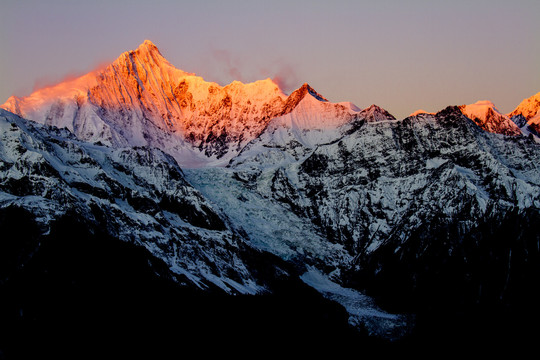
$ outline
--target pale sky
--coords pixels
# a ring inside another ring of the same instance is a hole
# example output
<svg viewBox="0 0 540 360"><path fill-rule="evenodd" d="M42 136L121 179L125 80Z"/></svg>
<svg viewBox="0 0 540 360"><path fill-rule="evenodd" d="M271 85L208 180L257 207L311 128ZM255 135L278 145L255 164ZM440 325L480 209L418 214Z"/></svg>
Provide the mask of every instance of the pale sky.
<svg viewBox="0 0 540 360"><path fill-rule="evenodd" d="M401 119L416 110L437 111L449 105L469 104L481 100L492 100L502 113L511 112L523 99L540 92L540 0L429 0L325 1L265 0L234 1L96 0L92 1L60 0L0 0L0 104L12 95L28 95L33 88L57 82L68 76L81 75L116 58L123 52L135 48L147 38L155 43L166 58L176 67L224 85L236 79L246 82L279 76L287 93L307 82L331 102L350 101L363 108L375 103Z"/></svg>

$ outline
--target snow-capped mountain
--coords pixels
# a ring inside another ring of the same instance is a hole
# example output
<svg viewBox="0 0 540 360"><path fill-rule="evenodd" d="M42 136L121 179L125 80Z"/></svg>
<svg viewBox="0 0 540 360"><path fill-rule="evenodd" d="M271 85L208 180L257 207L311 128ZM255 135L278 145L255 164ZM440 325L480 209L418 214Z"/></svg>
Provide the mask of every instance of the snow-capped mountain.
<svg viewBox="0 0 540 360"><path fill-rule="evenodd" d="M422 114L429 114L434 115L435 113L428 112L422 109L419 109L415 111L408 116L411 117Z"/></svg>
<svg viewBox="0 0 540 360"><path fill-rule="evenodd" d="M307 93L321 100L325 100L307 85L286 96L272 80L268 79L246 84L236 81L224 87L173 67L161 54L154 44L147 40L135 50L126 52L106 68L58 85L42 89L24 98L12 97L1 107L25 118L44 124L67 128L81 140L101 143L115 147L130 146L153 146L167 151L184 167L198 167L208 164L225 164L264 129L270 119L290 112Z"/></svg>
<svg viewBox="0 0 540 360"><path fill-rule="evenodd" d="M114 146L142 146L146 145L165 148L177 158L182 158L182 165L197 165L199 159L222 159L230 149L233 153L259 133L266 120L284 111L287 98L270 79L248 84L234 82L224 87L175 68L163 58L156 46L149 41L145 41L138 49L126 52L104 69L62 84L40 90L25 98L9 98L3 108L36 122L67 128L82 140L99 142Z"/></svg>
<svg viewBox="0 0 540 360"><path fill-rule="evenodd" d="M518 124L518 125L522 130L533 133L534 135L539 136L540 132L540 92L528 98L523 100L512 112L507 115Z"/></svg>
<svg viewBox="0 0 540 360"><path fill-rule="evenodd" d="M392 246L397 249L406 247L412 237L418 236L418 231L431 232L427 227L439 222L449 225L459 220L462 232L476 227L478 219L515 210L522 211L540 206L540 180L535 161L540 154L538 146L523 137L513 142L482 131L461 113L462 109L453 106L435 115L423 114L403 120L396 120L392 117L378 122L361 121L362 117L357 114L356 126L352 128L349 122L335 130L332 140L306 147L301 134L287 132L287 137L280 135L288 129L279 118L274 120L263 134L247 146L241 154L232 161L230 166L236 178L245 183L246 189L255 189L265 198L272 198L300 217L310 222L333 244L339 245L329 258L342 260L327 262L335 265L333 272L335 277L357 268L359 263L368 261L383 247ZM272 127L275 122L281 126L281 132ZM214 195L203 191L210 200Z"/></svg>
<svg viewBox="0 0 540 360"><path fill-rule="evenodd" d="M17 207L27 210L36 216L36 220L46 235L59 217L75 214L87 222L87 226L103 228L108 234L126 242L142 246L155 256L165 261L173 273L202 288L217 287L231 293L256 293L265 291L265 285L254 278L241 259L244 251L249 252L245 239L229 225L227 220L196 190L186 182L182 171L172 157L157 149L137 147L118 149L82 142L76 139L69 131L35 124L22 119L4 110L0 110L0 159L2 166L0 172L0 203L2 208Z"/></svg>
<svg viewBox="0 0 540 360"><path fill-rule="evenodd" d="M293 126L294 112L271 121L265 131L232 160L228 168L190 170L186 176L207 198L230 215L234 222L241 224L258 246L281 257L309 264L333 281L346 287L359 287L375 295L400 300L401 305L422 303L426 296L438 299L428 307L451 306L451 302L472 303L479 301L511 301L504 290L509 287L538 289L533 283L538 269L516 275L511 268L526 268L537 261L536 236L531 227L540 216L537 210L540 204L540 178L537 167L540 148L527 137L509 137L486 132L464 115L459 107L450 107L434 115L422 114L402 120L391 117L374 122L362 116L361 112L342 114L343 121L322 140L317 131L299 131ZM450 282L440 289L430 278L434 274L444 274ZM481 269L487 265L502 275L496 280L485 278ZM502 224L529 230L510 235ZM460 287L465 277L470 288L464 293ZM483 290L487 296L477 297Z"/></svg>
<svg viewBox="0 0 540 360"><path fill-rule="evenodd" d="M540 240L535 226L540 220L540 148L532 135L540 101L534 97L523 102L512 114L504 115L489 101L447 108L435 114L418 111L401 120L374 104L362 110L351 103L332 103L306 83L287 96L270 79L244 84L236 81L224 87L173 67L150 41L145 41L138 49L124 53L106 68L49 88L42 89L24 98L9 98L0 114L0 210L21 209L33 215L43 239L56 230L58 218L75 217L92 230L140 247L165 264L168 276L198 289L230 294L266 294L310 287L347 312L347 323L372 335L394 339L402 337L414 322L402 313L418 315L418 332L448 328L448 317L465 338L469 316L486 307L501 324L507 324L501 309L533 311L531 304L540 299ZM24 250L23 263L31 252Z"/></svg>
<svg viewBox="0 0 540 360"><path fill-rule="evenodd" d="M151 146L159 148L172 155L183 168L213 165L225 165L265 128L271 119L285 115L294 109L307 93L321 102L329 102L306 83L288 96L270 79L247 84L235 81L226 86L206 81L200 77L176 68L167 61L151 41L146 40L136 50L123 53L109 66L72 80L38 90L29 96L21 98L11 97L1 107L9 111L36 122L70 130L81 140L100 143L114 147L133 146ZM491 102L483 101L461 107L462 112L487 131L517 136L521 133L507 116L500 113ZM383 109L373 105L363 110L366 121L375 121L392 117ZM363 111L351 103L336 104L355 112ZM313 108L309 116L316 116L317 109Z"/></svg>
<svg viewBox="0 0 540 360"><path fill-rule="evenodd" d="M369 122L373 122L389 120L395 120L395 117L389 113L389 112L384 109L381 108L376 105L372 105L367 108L366 108L361 111L361 117L365 119L365 120Z"/></svg>
<svg viewBox="0 0 540 360"><path fill-rule="evenodd" d="M180 286L212 292L220 291L227 294L273 294L280 282L301 281L300 274L305 276L304 286L323 286L327 295L336 296L356 313L353 318L358 324L367 324L372 334L385 334L391 330L394 337L405 330L406 322L402 317L384 312L377 307L370 298L353 289L345 289L334 283L309 262L295 262L292 268L276 256L267 255L269 250L286 261L299 258L292 248L285 254L275 250L288 245L275 243L269 248L256 241L266 235L274 241L282 241L284 235L270 231L254 236L248 222L240 222L231 208L217 208L185 180L185 173L171 156L156 148L138 147L116 148L80 141L68 130L34 123L0 109L0 220L22 210L31 215L30 224L40 229L33 235L40 241L33 244L16 263L17 268L31 264L32 253L40 253L43 243L50 243L59 231L65 231L65 223L74 223L99 237L111 237L145 250L150 256L164 263L168 276L172 276ZM300 228L295 237L304 236L313 229L310 224L294 223L294 218L283 213L283 207L267 203L280 218L288 219L281 225L288 234ZM212 178L199 181L201 188L207 180L212 188L237 196L243 203L250 194L234 193L234 183L227 189L216 174ZM328 260L322 249L328 245L325 239L319 237L319 244L313 244L311 253L319 258L319 263ZM20 230L15 228L3 229L3 235L14 242ZM8 268L0 280L9 284L11 276L16 278L17 269ZM97 251L108 252L108 246L105 241ZM385 319L380 325L376 319Z"/></svg>
<svg viewBox="0 0 540 360"><path fill-rule="evenodd" d="M515 136L520 135L521 132L517 125L507 116L499 112L499 111L491 101L480 101L469 105L461 105L459 108L463 114L472 120L481 128L489 132Z"/></svg>

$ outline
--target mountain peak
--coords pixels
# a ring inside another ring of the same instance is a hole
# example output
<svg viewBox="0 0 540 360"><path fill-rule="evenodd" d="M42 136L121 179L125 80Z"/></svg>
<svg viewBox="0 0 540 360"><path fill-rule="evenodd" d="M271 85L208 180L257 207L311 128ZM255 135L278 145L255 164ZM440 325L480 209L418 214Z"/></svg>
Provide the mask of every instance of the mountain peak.
<svg viewBox="0 0 540 360"><path fill-rule="evenodd" d="M515 136L520 135L521 131L514 122L511 121L509 117L501 113L496 107L493 102L486 100L482 100L472 104L459 106L459 110L467 117L477 124L482 129L489 132Z"/></svg>
<svg viewBox="0 0 540 360"><path fill-rule="evenodd" d="M157 48L153 42L147 39L145 39L141 45L138 47L144 46L142 45L149 47L155 47Z"/></svg>
<svg viewBox="0 0 540 360"><path fill-rule="evenodd" d="M434 115L436 113L426 111L422 109L418 109L409 115L408 117L412 117L424 114Z"/></svg>
<svg viewBox="0 0 540 360"><path fill-rule="evenodd" d="M459 106L463 114L467 116L472 119L473 118L477 118L481 119L485 118L488 114L494 113L498 115L504 116L496 107L494 103L488 100L481 100L472 104Z"/></svg>
<svg viewBox="0 0 540 360"><path fill-rule="evenodd" d="M169 64L167 60L163 56L157 47L152 41L148 40L144 40L144 42L139 45L135 50L129 50L120 55L117 60L121 61L126 58L133 57L138 58L143 61L148 62L148 61L155 62L164 62Z"/></svg>
<svg viewBox="0 0 540 360"><path fill-rule="evenodd" d="M488 100L480 100L476 102L472 105L483 106L495 107L494 103L492 101Z"/></svg>
<svg viewBox="0 0 540 360"><path fill-rule="evenodd" d="M309 94L315 99L322 102L328 102L328 100L321 95L311 87L308 83L304 83L301 87L293 91L287 98L283 113L285 114L291 111L304 99L307 94Z"/></svg>
<svg viewBox="0 0 540 360"><path fill-rule="evenodd" d="M372 104L372 105L362 110L359 114L363 117L369 122L375 122L385 120L395 120L394 116L384 109L374 104Z"/></svg>
<svg viewBox="0 0 540 360"><path fill-rule="evenodd" d="M522 123L521 128L523 129L526 124L527 131L533 130L536 134L540 134L540 92L532 96L523 100L511 113L507 114L508 117L512 118L515 122ZM525 121L523 124L523 119Z"/></svg>
<svg viewBox="0 0 540 360"><path fill-rule="evenodd" d="M148 40L144 40L144 42L140 44L136 50L133 52L146 53L154 53L158 54L162 56L159 50L155 44L152 41Z"/></svg>
<svg viewBox="0 0 540 360"><path fill-rule="evenodd" d="M523 115L527 120L531 120L533 118L537 118L540 122L540 91L538 93L530 97L523 100L511 113L507 114L510 117L517 115Z"/></svg>
<svg viewBox="0 0 540 360"><path fill-rule="evenodd" d="M151 40L146 40L138 46L135 50L128 50L121 54L112 64L116 69L124 69L122 72L128 68L134 69L141 66L150 69L161 69L158 71L162 73L173 72L180 74L180 76L189 75L194 75L183 71L174 67L168 60L164 58L157 46ZM128 69L127 73L131 73Z"/></svg>
<svg viewBox="0 0 540 360"><path fill-rule="evenodd" d="M317 100L325 102L328 102L328 100L319 93L312 87L307 83L304 83L301 88L302 89L317 99Z"/></svg>

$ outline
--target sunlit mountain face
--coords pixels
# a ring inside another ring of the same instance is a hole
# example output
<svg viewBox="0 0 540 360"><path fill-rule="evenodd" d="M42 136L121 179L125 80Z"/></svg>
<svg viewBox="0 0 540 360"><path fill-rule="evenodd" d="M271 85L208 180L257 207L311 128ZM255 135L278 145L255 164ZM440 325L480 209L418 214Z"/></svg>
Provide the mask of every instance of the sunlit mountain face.
<svg viewBox="0 0 540 360"><path fill-rule="evenodd" d="M38 90L26 97L10 97L0 110L0 289L4 303L0 309L0 350L12 355L29 339L37 340L49 321L59 321L67 329L116 324L126 337L154 348L158 339L190 339L190 344L227 343L240 339L259 344L279 333L297 347L307 337L333 349L414 348L428 344L455 348L493 343L526 345L539 334L526 323L539 318L540 236L537 227L540 216L540 148L538 134L539 94L525 100L511 114L502 114L490 100L450 107L433 114L420 110L401 120L375 104L363 109L349 102L331 102L306 83L288 95L270 78L246 84L238 81L222 86L173 67L148 39L133 51L124 52L113 63L91 73ZM149 334L145 327L165 330Z"/></svg>
<svg viewBox="0 0 540 360"><path fill-rule="evenodd" d="M327 120L319 124L321 120L316 114L334 109L337 123L345 121L361 109L350 103L332 104L306 84L287 96L272 80L268 79L246 84L236 81L224 87L176 68L167 61L151 41L147 40L135 50L124 53L110 65L83 76L41 89L24 98L11 97L1 107L25 118L44 124L69 129L80 139L92 142L98 142L115 147L124 146L154 146L166 151L175 157L182 166L191 167L225 164L246 145L258 136L272 119L292 112L306 95L314 99L311 105L303 105L298 111L306 113L310 127L327 127ZM493 104L479 103L462 107L463 113L487 131L517 136L520 131L507 116L500 114ZM390 118L390 114L375 106L381 115L377 119ZM370 107L364 111L374 111Z"/></svg>
<svg viewBox="0 0 540 360"><path fill-rule="evenodd" d="M537 137L540 133L540 93L537 93L529 98L525 99L517 106L515 110L508 114L508 116L515 120L519 124L528 131L532 131Z"/></svg>
<svg viewBox="0 0 540 360"><path fill-rule="evenodd" d="M260 134L271 119L291 112L307 94L321 101L327 101L306 84L288 96L272 80L268 79L246 84L236 81L224 87L173 67L160 53L156 46L147 40L135 50L124 53L115 61L104 69L73 80L40 90L24 98L11 97L2 107L19 115L43 124L65 127L84 140L104 143L115 147L129 145L141 146L146 145L166 149L183 165L190 167L209 163L224 164L250 141ZM337 105L339 111L346 112L351 109L340 110L345 105ZM311 126L319 126L313 118Z"/></svg>
<svg viewBox="0 0 540 360"><path fill-rule="evenodd" d="M460 109L464 115L471 119L480 127L485 130L490 132L516 136L522 134L519 128L515 123L511 121L509 117L500 113L493 103L489 101L479 101L473 104L461 106Z"/></svg>

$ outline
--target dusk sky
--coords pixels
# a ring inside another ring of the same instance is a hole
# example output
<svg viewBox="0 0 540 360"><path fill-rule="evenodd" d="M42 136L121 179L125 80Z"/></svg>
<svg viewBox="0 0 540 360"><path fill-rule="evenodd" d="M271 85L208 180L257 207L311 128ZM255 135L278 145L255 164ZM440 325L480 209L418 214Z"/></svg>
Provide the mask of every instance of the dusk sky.
<svg viewBox="0 0 540 360"><path fill-rule="evenodd" d="M294 1L169 1L107 0L84 1L2 0L0 15L0 105L11 95L27 96L33 89L57 82L68 76L80 75L112 61L125 51L135 48L147 38L155 43L165 57L176 67L224 85L236 79L245 82L278 77L286 93L307 82L331 102L350 101L363 108L375 103L401 119L419 108L435 112L449 105L469 104L481 100L492 100L502 113L511 112L523 99L540 92L540 0L462 0Z"/></svg>

